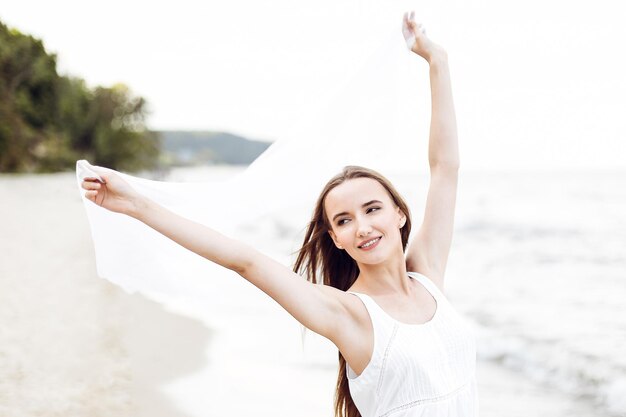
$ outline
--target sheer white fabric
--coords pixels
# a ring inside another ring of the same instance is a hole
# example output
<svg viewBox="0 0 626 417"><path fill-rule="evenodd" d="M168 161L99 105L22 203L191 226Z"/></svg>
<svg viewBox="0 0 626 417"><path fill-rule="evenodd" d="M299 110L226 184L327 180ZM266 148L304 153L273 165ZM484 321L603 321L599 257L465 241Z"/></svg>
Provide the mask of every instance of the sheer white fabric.
<svg viewBox="0 0 626 417"><path fill-rule="evenodd" d="M414 202L416 195L426 194L426 188L419 189L413 180L421 173L427 172L428 125L430 97L427 64L416 55L408 51L401 30L402 9L398 7L380 16L375 10L355 24L362 30L375 31L368 34L368 39L377 38L379 44L359 45L359 54L346 74L346 82L339 90L320 93L330 99L322 103L316 116L304 115L292 125L290 134L276 142L241 174L227 181L207 183L179 183L154 181L123 174L123 178L140 192L173 211L236 238L242 235L241 230L257 225L270 217L289 222L290 231L297 233L305 228L315 201L325 182L345 165L362 165L377 170L390 179L409 200ZM218 267L181 247L134 219L107 211L83 198L94 242L98 274L129 291L183 297L205 293L207 278ZM414 207L414 224L418 224L421 208ZM81 170L76 170L79 184L84 175Z"/></svg>

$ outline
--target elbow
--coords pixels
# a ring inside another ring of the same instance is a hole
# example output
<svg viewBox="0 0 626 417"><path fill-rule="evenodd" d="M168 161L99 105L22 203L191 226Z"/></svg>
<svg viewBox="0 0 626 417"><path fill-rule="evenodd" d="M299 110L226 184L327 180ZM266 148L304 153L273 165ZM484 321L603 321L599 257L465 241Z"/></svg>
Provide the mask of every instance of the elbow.
<svg viewBox="0 0 626 417"><path fill-rule="evenodd" d="M235 272L241 276L245 277L250 274L254 267L254 263L249 259L242 259L234 262L227 266L227 268Z"/></svg>
<svg viewBox="0 0 626 417"><path fill-rule="evenodd" d="M259 260L258 253L252 249L247 247L243 250L242 250L236 258L232 260L231 264L227 266L227 267L241 276L245 278L246 277L253 273L254 269L258 266Z"/></svg>
<svg viewBox="0 0 626 417"><path fill-rule="evenodd" d="M251 265L247 264L234 264L227 267L227 268L235 272L239 275L245 278L251 269Z"/></svg>

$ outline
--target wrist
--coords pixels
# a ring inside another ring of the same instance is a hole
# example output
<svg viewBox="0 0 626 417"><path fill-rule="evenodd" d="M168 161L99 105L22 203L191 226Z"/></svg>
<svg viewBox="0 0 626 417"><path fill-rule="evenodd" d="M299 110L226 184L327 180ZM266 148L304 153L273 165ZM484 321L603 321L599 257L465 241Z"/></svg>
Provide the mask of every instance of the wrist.
<svg viewBox="0 0 626 417"><path fill-rule="evenodd" d="M152 201L142 195L138 194L138 195L130 200L130 206L128 210L127 215L141 221L146 217L147 213L151 208Z"/></svg>
<svg viewBox="0 0 626 417"><path fill-rule="evenodd" d="M436 46L429 54L426 59L430 66L446 65L448 61L448 57L447 53L442 47Z"/></svg>

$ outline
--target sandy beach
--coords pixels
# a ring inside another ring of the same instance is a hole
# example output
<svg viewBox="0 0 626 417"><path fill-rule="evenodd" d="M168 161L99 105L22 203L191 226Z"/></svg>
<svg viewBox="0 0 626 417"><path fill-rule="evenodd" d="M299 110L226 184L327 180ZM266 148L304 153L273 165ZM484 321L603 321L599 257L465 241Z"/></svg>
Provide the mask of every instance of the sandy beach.
<svg viewBox="0 0 626 417"><path fill-rule="evenodd" d="M221 359L228 337L217 337L216 332L198 320L168 312L162 305L137 294L130 295L96 275L94 255L88 224L76 187L73 173L46 175L0 176L0 416L23 417L82 416L187 417L206 415L243 415L244 410L255 410L257 415L331 415L332 386L317 388L324 395L309 400L318 403L328 401L310 414L304 405L289 399L293 395L271 384L242 386L239 392L222 392L214 397L208 388L219 382L219 372L210 372ZM520 416L587 417L596 415L588 403L571 399L555 390L533 383L517 372L503 368L492 362L479 361L478 372L481 412L482 417ZM213 403L211 412L191 412L190 404L162 387L194 377L195 390ZM334 382L336 369L297 369L304 379L312 373L321 373L317 380ZM288 399L278 411L265 402L257 406L253 401L253 389L258 396ZM278 367L273 375L263 375L265 380L280 380L282 370ZM266 368L244 370L252 375Z"/></svg>
<svg viewBox="0 0 626 417"><path fill-rule="evenodd" d="M210 338L210 331L200 323L168 313L159 305L139 295L130 295L96 276L92 245L86 217L76 189L72 173L44 176L4 176L0 178L0 216L1 220L0 235L0 416L182 416L170 400L158 391L160 385L205 365L204 353Z"/></svg>

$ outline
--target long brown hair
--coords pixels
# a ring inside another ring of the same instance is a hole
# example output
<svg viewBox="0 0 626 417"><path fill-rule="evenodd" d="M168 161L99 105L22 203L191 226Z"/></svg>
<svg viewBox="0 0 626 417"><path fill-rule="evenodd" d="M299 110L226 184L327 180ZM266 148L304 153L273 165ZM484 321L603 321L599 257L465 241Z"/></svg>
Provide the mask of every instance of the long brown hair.
<svg viewBox="0 0 626 417"><path fill-rule="evenodd" d="M326 184L317 200L311 220L306 231L304 241L299 251L293 270L297 273L306 274L306 279L315 284L319 283L319 276L323 285L328 285L343 291L348 290L356 280L359 274L359 269L355 260L346 252L337 248L328 232L332 229L324 205L326 197L331 190L346 181L358 178L369 178L377 181L385 188L396 205L406 216L405 226L400 229L403 251L406 249L411 229L410 212L408 206L398 192L389 181L376 171L358 166L346 166L340 173L335 176ZM348 381L346 373L346 361L339 351L339 369L335 397L335 417L361 417L350 395Z"/></svg>

